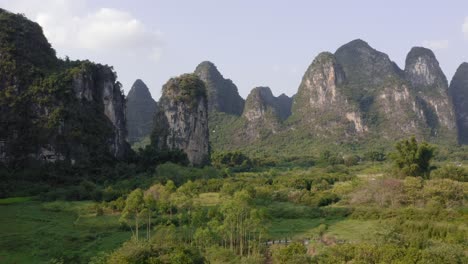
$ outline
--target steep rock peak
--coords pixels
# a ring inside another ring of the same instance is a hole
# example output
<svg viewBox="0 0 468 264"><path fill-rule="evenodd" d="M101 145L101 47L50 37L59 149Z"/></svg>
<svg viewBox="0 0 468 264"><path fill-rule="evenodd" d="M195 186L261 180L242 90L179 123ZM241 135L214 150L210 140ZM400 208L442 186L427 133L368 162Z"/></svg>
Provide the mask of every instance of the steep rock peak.
<svg viewBox="0 0 468 264"><path fill-rule="evenodd" d="M308 68L304 75L297 94L294 98L293 108L293 112L305 114L308 112L311 107L324 106L332 102L336 101L337 91L337 87L345 82L346 77L342 67L338 64L334 55L328 52L322 52L316 57Z"/></svg>
<svg viewBox="0 0 468 264"><path fill-rule="evenodd" d="M453 102L455 115L456 119L458 140L460 144L468 145L468 63L464 62L458 68L450 84L449 93Z"/></svg>
<svg viewBox="0 0 468 264"><path fill-rule="evenodd" d="M243 116L247 118L250 121L261 118L267 118L274 117L272 118L283 120L290 116L291 112L292 99L287 96L283 94L276 98L269 87L256 87L251 91L246 100Z"/></svg>
<svg viewBox="0 0 468 264"><path fill-rule="evenodd" d="M204 61L197 66L194 72L205 84L208 98L208 107L210 111L218 111L240 116L244 107L244 99L239 94L236 85L229 79L225 79L214 64L208 61Z"/></svg>
<svg viewBox="0 0 468 264"><path fill-rule="evenodd" d="M209 61L202 61L196 68L194 72L199 78L205 82L209 81L213 79L215 80L219 80L224 79L224 78L217 68L215 64Z"/></svg>
<svg viewBox="0 0 468 264"><path fill-rule="evenodd" d="M127 97L130 99L137 98L152 98L151 94L148 87L147 86L141 79L137 79L132 86L129 92Z"/></svg>
<svg viewBox="0 0 468 264"><path fill-rule="evenodd" d="M446 77L441 69L434 53L429 49L421 47L413 47L408 54L406 58L405 67L405 73L406 77L410 82L413 86L419 90L426 89L430 88L434 86L441 86L445 88L448 86Z"/></svg>
<svg viewBox="0 0 468 264"><path fill-rule="evenodd" d="M275 104L275 98L272 93L271 89L268 87L255 87L249 94L246 100L245 106L244 108L243 115L247 120L252 121L252 120L261 118L265 115L268 110L273 110L276 115Z"/></svg>
<svg viewBox="0 0 468 264"><path fill-rule="evenodd" d="M343 68L349 81L353 84L368 90L371 90L377 86L382 84L390 78L403 75L401 69L392 61L390 59L388 55L373 48L365 41L358 39L350 42L338 48L335 54L336 59Z"/></svg>
<svg viewBox="0 0 468 264"><path fill-rule="evenodd" d="M154 128L151 138L153 146L159 149L180 150L186 153L189 161L193 165L204 165L209 159L209 138L207 97L204 82L198 78L195 74L185 74L178 77L170 79L163 87L163 91L158 106Z"/></svg>
<svg viewBox="0 0 468 264"><path fill-rule="evenodd" d="M141 80L137 79L128 94L126 102L126 112L128 136L128 140L131 144L139 141L144 138L150 134L153 128L154 122L154 117L156 110L157 105L156 101L152 98L149 90L145 83Z"/></svg>

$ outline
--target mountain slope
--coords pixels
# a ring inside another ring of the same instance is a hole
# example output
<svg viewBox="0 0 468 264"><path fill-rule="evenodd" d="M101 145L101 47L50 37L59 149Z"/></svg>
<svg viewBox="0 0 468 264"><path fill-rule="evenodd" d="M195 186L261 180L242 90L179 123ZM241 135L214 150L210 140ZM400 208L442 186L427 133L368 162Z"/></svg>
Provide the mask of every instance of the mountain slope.
<svg viewBox="0 0 468 264"><path fill-rule="evenodd" d="M56 58L55 52L47 41L39 25L22 16L0 9L0 121L2 125L0 129L0 158L2 162L15 165L19 165L35 161L53 162L59 160L65 160L69 162L92 162L112 158L125 158L130 150L126 142L125 99L112 68L86 61L63 61Z"/></svg>
<svg viewBox="0 0 468 264"><path fill-rule="evenodd" d="M460 144L468 145L468 63L465 62L460 65L457 70L450 84L449 91L454 104L455 113L458 132L458 140Z"/></svg>

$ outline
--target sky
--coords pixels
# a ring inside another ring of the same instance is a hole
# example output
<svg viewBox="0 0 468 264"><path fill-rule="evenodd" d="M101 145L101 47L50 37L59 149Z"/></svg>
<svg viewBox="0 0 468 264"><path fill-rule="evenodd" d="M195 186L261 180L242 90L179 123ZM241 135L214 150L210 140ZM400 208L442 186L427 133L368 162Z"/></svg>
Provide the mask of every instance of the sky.
<svg viewBox="0 0 468 264"><path fill-rule="evenodd" d="M46 36L60 57L68 56L72 59L85 59L113 66L126 94L136 79L142 79L148 86L155 100L160 97L162 86L169 78L193 71L200 62L208 60L214 63L225 78L232 79L244 99L255 86L269 86L275 95L283 93L291 96L297 92L302 76L317 54L323 51L335 52L340 46L354 39L363 39L376 49L385 53L403 69L405 58L412 46L423 46L433 49L449 81L460 64L468 61L468 0L441 1L431 0L361 0L345 1L332 0L326 1L278 0L164 0L0 0L0 7L16 13L22 13L42 26Z"/></svg>

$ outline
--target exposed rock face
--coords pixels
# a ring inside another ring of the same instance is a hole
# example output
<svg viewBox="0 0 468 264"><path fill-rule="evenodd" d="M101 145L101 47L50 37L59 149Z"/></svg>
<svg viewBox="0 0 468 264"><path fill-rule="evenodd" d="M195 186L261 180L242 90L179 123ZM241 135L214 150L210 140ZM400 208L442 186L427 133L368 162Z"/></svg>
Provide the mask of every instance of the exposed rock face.
<svg viewBox="0 0 468 264"><path fill-rule="evenodd" d="M447 94L447 86L445 78L432 52L426 49L418 48L413 49L408 56L406 70L402 71L387 55L374 49L362 40L354 40L338 49L334 55L330 53L320 53L305 74L293 103L293 120L298 129L304 128L308 130L311 137L346 141L360 139L370 139L391 141L412 135L429 140L441 140L445 142L453 142L454 134L454 121L451 103Z"/></svg>
<svg viewBox="0 0 468 264"><path fill-rule="evenodd" d="M209 141L208 118L208 108L205 84L195 74L186 74L176 78L172 78L163 86L162 95L158 105L155 123L155 128L152 134L152 145L156 146L158 149L181 150L187 154L188 159L192 165L201 165L206 164L209 160Z"/></svg>
<svg viewBox="0 0 468 264"><path fill-rule="evenodd" d="M241 115L244 107L244 99L239 95L238 90L234 83L229 79L224 79L224 78L213 63L208 61L204 61L197 66L194 73L204 82L207 90L208 102L208 107L209 111L213 111L213 110L235 115Z"/></svg>
<svg viewBox="0 0 468 264"><path fill-rule="evenodd" d="M110 67L91 63L87 61L60 61L44 36L40 26L20 15L16 15L0 9L0 124L0 161L21 166L32 160L51 162L62 160L73 162L80 161L96 161L109 158L124 158L130 151L126 138L125 101L120 85L116 80L115 74Z"/></svg>
<svg viewBox="0 0 468 264"><path fill-rule="evenodd" d="M460 65L455 74L450 84L449 91L454 104L458 134L458 140L460 144L468 145L468 63L465 62Z"/></svg>
<svg viewBox="0 0 468 264"><path fill-rule="evenodd" d="M127 109L126 114L127 118L128 138L129 143L131 144L139 141L145 137L151 134L153 127L154 117L156 110L156 102L151 96L150 92L148 88L142 80L138 79L134 83L132 87L127 96L126 107Z"/></svg>
<svg viewBox="0 0 468 264"><path fill-rule="evenodd" d="M363 91L371 91L377 88L389 79L403 74L396 64L389 59L388 55L373 49L369 44L362 40L358 39L345 44L335 52L336 59L343 68L350 86L356 85L360 87L353 87L353 92L357 92L361 96Z"/></svg>
<svg viewBox="0 0 468 264"><path fill-rule="evenodd" d="M429 140L441 140L447 142L453 141L454 133L454 119L450 101L448 97L446 80L432 51L422 48L413 48L407 57L405 71L400 70L397 65L390 60L386 54L377 51L361 40L355 40L338 49L335 55L339 63L343 66L347 79L346 89L348 98L358 104L365 122L376 137L392 140L413 135Z"/></svg>
<svg viewBox="0 0 468 264"><path fill-rule="evenodd" d="M343 92L342 88L346 79L345 74L341 66L338 64L334 55L327 52L318 55L314 60L305 73L294 100L293 107L293 116L301 125L305 125L313 137L328 137L332 136L343 137L365 133L368 129L361 119L361 115L356 107L349 103Z"/></svg>
<svg viewBox="0 0 468 264"><path fill-rule="evenodd" d="M250 93L246 100L244 111L242 116L246 121L244 135L244 140L254 140L271 133L277 133L282 120L286 119L291 111L291 99L284 94L279 97L274 97L269 87L255 87Z"/></svg>
<svg viewBox="0 0 468 264"><path fill-rule="evenodd" d="M456 133L456 128L455 119L452 102L448 94L448 85L447 80L438 63L433 52L429 49L418 47L413 47L406 58L405 75L406 78L412 86L412 88L415 92L417 102L423 110L424 117L431 130L432 136L446 136L455 137Z"/></svg>
<svg viewBox="0 0 468 264"><path fill-rule="evenodd" d="M121 159L125 157L129 151L129 147L126 140L127 134L125 111L125 97L121 90L120 84L117 83L115 73L107 66L98 65L96 66L92 66L93 70L83 70L75 74L72 85L75 96L79 101L86 101L89 103L96 103L103 106L103 114L105 115L112 125L112 135L109 139L109 149L111 154L115 157Z"/></svg>
<svg viewBox="0 0 468 264"><path fill-rule="evenodd" d="M277 97L276 101L277 101L278 114L280 118L280 119L284 120L288 118L291 114L291 110L292 106L293 98L288 96L284 93Z"/></svg>

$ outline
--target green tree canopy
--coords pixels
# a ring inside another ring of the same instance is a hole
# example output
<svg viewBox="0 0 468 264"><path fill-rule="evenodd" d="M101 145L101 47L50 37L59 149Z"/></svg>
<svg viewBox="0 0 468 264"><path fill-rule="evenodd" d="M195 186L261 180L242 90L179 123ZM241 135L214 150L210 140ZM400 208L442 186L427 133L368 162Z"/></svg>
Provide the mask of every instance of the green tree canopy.
<svg viewBox="0 0 468 264"><path fill-rule="evenodd" d="M405 176L420 176L428 178L430 170L430 162L434 155L435 147L431 145L426 142L418 142L415 137L411 137L413 138L402 140L397 142L395 146L396 150L391 156L395 164L401 173Z"/></svg>

